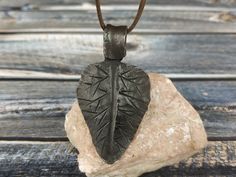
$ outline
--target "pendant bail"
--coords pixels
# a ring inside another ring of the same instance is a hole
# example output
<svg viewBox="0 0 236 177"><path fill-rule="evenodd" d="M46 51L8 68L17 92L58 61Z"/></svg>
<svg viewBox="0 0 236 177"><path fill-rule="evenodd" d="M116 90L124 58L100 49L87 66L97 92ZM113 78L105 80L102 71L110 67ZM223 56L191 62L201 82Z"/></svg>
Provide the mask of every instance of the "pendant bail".
<svg viewBox="0 0 236 177"><path fill-rule="evenodd" d="M126 55L126 46L127 30L127 26L115 26L108 24L107 24L104 30L104 34L103 36L104 42L103 47L105 59L115 60L119 60L121 61Z"/></svg>

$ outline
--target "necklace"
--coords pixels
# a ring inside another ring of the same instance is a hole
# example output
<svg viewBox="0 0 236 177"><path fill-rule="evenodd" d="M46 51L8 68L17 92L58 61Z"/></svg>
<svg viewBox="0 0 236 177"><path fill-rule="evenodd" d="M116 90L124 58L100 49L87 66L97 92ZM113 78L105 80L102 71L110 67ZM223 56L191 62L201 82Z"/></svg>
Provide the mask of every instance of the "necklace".
<svg viewBox="0 0 236 177"><path fill-rule="evenodd" d="M103 35L103 49L105 60L102 62L89 65L84 71L81 76L77 90L77 97L79 105L91 135L93 143L97 152L105 162L111 164L120 158L128 147L134 136L141 122L150 102L150 83L148 75L142 70L134 66L121 62L121 61L126 55L126 44L127 34L131 32L139 21L145 5L146 0L140 0L139 8L133 22L129 27L125 26L114 26L110 24L105 25L102 15L100 5L100 1L96 0L97 13L100 25L104 32Z"/></svg>

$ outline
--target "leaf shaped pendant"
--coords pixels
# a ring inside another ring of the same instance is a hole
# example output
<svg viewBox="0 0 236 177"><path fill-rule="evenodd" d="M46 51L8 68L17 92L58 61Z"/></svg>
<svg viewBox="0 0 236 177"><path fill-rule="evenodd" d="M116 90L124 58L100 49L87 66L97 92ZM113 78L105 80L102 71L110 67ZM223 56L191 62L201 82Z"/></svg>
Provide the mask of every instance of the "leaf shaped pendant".
<svg viewBox="0 0 236 177"><path fill-rule="evenodd" d="M126 44L127 26L117 26L107 25L104 34L104 49L105 61L98 63L89 65L82 74L77 91L77 96L80 108L91 134L92 140L96 148L98 154L109 164L113 163L120 158L127 148L134 137L137 130L148 107L150 100L150 84L148 75L142 70L130 65L120 62L122 58L126 55L125 44Z"/></svg>

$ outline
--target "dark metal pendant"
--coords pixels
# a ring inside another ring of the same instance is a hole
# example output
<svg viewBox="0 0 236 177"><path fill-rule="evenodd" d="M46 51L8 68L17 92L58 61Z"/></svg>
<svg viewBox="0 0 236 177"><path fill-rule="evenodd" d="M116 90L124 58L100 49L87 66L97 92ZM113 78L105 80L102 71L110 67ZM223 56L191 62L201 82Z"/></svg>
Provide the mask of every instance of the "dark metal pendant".
<svg viewBox="0 0 236 177"><path fill-rule="evenodd" d="M127 26L117 26L107 25L104 31L104 49L105 61L98 63L89 65L82 74L77 91L78 101L82 112L91 134L92 140L96 148L98 154L108 163L113 163L120 158L128 147L134 136L139 126L146 111L147 111L150 100L150 84L148 75L142 70L135 67L121 62L122 58L126 56L126 46Z"/></svg>

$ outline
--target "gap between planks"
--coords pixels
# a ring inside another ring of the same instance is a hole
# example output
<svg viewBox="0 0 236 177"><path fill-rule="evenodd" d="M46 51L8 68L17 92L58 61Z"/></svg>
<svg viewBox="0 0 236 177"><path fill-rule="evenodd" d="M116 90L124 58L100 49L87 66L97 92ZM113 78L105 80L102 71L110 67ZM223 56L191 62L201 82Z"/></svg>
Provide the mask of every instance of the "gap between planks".
<svg viewBox="0 0 236 177"><path fill-rule="evenodd" d="M65 80L72 81L77 81L81 78L80 74L75 75L65 74L49 73L32 71L12 70L4 69L0 69L0 80L60 80L67 81ZM173 73L169 74L163 73L159 73L169 78L175 80L236 80L236 74L183 74Z"/></svg>
<svg viewBox="0 0 236 177"><path fill-rule="evenodd" d="M59 144L68 142L69 143L68 139L65 141L38 141L40 140L36 141L38 140L33 141L29 140L11 140L13 141L5 140L0 140L0 145L3 144L47 144L51 143L55 144Z"/></svg>
<svg viewBox="0 0 236 177"><path fill-rule="evenodd" d="M11 29L1 29L0 27L0 34L1 36L6 35L48 35L56 34L54 35L61 34L87 34L94 35L98 34L102 35L104 33L103 32L98 25L96 28L90 27L92 28L85 27L84 29L83 27L79 28L80 27L74 28L63 28L65 27L59 28L45 28L41 27L33 28L25 28L19 29L21 28ZM183 35L232 35L236 35L236 31L231 31L233 30L222 32L224 31L211 31L213 32L205 31L196 31L196 32L191 30L181 31L177 31L174 29L164 29L166 30L158 29L142 29L138 28L133 31L132 30L132 35Z"/></svg>
<svg viewBox="0 0 236 177"><path fill-rule="evenodd" d="M7 142L7 143L11 142L13 145L15 141L21 143L22 142L26 144L30 144L27 142L31 142L33 144L40 142L45 144L49 142L59 142L57 143L65 142L69 142L68 138L66 137L60 137L56 138L50 137L51 138L43 137L0 137L0 144L3 144ZM236 137L207 137L207 139L209 142L220 141L236 141Z"/></svg>

